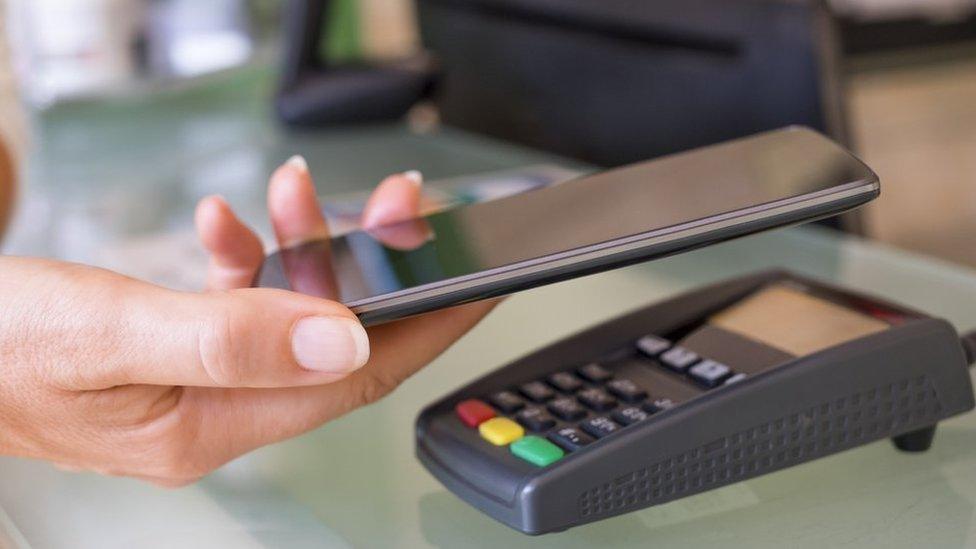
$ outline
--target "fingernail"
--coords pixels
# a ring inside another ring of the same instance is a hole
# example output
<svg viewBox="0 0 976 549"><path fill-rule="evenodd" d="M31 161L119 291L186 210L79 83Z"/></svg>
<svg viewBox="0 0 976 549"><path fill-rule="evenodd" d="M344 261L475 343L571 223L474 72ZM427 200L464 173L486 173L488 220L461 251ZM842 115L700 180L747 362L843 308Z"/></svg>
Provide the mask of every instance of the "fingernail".
<svg viewBox="0 0 976 549"><path fill-rule="evenodd" d="M332 316L314 316L301 319L295 325L292 331L291 340L293 353L298 363L303 367L310 370L337 373L347 373L362 367L368 360L370 354L368 337L364 328L358 321L349 318Z"/></svg>
<svg viewBox="0 0 976 549"><path fill-rule="evenodd" d="M209 196L204 200L208 200L216 202L223 206L229 206L229 204L224 196L219 194L214 194Z"/></svg>
<svg viewBox="0 0 976 549"><path fill-rule="evenodd" d="M417 170L410 170L402 173L402 175L418 186L422 185L423 181L423 176L421 172Z"/></svg>
<svg viewBox="0 0 976 549"><path fill-rule="evenodd" d="M304 172L308 172L309 168L306 159L301 155L294 155L287 160L285 164L292 167Z"/></svg>

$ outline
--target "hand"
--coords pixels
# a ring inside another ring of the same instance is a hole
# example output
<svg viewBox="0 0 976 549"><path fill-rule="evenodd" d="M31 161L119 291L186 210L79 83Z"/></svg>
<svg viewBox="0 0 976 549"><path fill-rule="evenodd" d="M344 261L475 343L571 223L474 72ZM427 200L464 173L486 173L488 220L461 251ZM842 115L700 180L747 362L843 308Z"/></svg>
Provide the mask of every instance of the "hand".
<svg viewBox="0 0 976 549"><path fill-rule="evenodd" d="M474 303L364 330L350 310L333 301L281 290L247 288L264 255L259 241L218 197L202 200L197 211L198 232L211 255L207 293L197 294L169 290L96 268L36 259L0 256L0 453L45 459L65 467L142 478L164 486L177 486L193 482L225 462L255 448L302 433L355 408L377 400L452 344L490 310L492 303ZM328 234L308 171L299 159L276 170L269 188L269 210L280 246L290 246ZM366 225L389 223L414 216L421 191L414 177L400 175L387 178L372 195L363 217Z"/></svg>

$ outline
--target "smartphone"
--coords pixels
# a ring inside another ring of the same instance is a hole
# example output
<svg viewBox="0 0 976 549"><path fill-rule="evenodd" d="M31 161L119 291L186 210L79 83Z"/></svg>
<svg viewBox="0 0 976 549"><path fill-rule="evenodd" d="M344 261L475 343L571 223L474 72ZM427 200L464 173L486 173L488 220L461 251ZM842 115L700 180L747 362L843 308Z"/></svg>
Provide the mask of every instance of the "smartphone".
<svg viewBox="0 0 976 549"><path fill-rule="evenodd" d="M458 207L416 219L365 231L359 231L275 252L266 259L254 282L256 286L288 289L341 301L352 309L365 324L375 324L667 256L762 231L835 215L867 203L879 195L880 185L876 173L842 147L811 129L790 127L585 176L567 182L491 201Z"/></svg>

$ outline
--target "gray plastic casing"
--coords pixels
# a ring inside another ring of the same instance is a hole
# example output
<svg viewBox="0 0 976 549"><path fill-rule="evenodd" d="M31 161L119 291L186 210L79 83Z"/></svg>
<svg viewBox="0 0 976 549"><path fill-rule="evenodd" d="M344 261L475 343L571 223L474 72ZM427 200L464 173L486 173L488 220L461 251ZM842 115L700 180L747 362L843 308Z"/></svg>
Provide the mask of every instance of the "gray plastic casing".
<svg viewBox="0 0 976 549"><path fill-rule="evenodd" d="M816 459L880 439L915 431L974 408L973 388L958 334L949 323L884 303L890 309L904 311L913 318L888 330L779 365L735 384L709 392L575 452L542 469L488 445L454 416L453 406L462 399L478 397L596 359L649 333L662 335L702 319L775 280L794 280L846 296L856 295L781 271L772 271L720 283L623 316L556 343L493 372L424 409L416 423L416 453L423 465L451 491L489 516L528 535L558 531L684 497Z"/></svg>

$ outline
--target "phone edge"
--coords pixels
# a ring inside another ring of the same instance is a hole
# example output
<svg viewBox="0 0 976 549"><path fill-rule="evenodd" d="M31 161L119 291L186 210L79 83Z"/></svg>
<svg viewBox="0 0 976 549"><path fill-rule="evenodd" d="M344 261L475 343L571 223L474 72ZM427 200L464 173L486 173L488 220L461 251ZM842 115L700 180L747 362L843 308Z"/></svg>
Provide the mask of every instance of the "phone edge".
<svg viewBox="0 0 976 549"><path fill-rule="evenodd" d="M880 194L880 182L874 173L870 172L873 177L818 192L768 203L674 226L577 249L448 280L436 286L413 288L347 304L365 324L372 325L456 305L504 295L579 276L583 276L655 259L763 231L803 223L849 211L872 200ZM464 294L456 299L447 299L459 293Z"/></svg>

